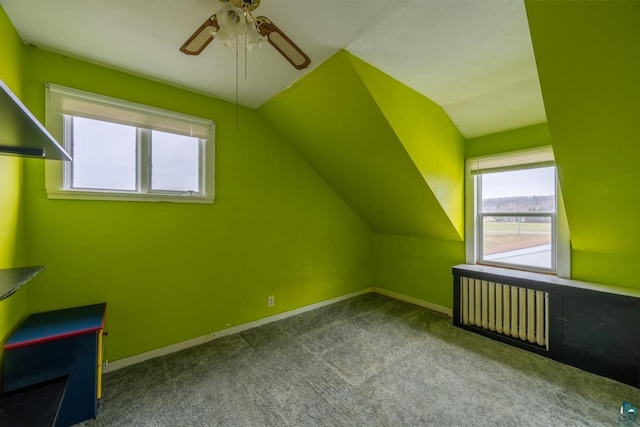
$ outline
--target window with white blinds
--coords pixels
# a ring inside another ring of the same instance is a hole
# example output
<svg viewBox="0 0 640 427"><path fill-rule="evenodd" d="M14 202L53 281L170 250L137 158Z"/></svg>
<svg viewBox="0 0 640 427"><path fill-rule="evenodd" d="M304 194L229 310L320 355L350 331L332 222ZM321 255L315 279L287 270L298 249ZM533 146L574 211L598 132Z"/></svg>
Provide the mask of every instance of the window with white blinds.
<svg viewBox="0 0 640 427"><path fill-rule="evenodd" d="M538 148L518 151L484 157L469 159L469 170L472 175L487 173L497 172L554 166L555 162L552 147L548 146Z"/></svg>
<svg viewBox="0 0 640 427"><path fill-rule="evenodd" d="M213 202L214 133L215 126L212 120L191 116L48 83L46 91L47 126L52 134L60 139L74 160L63 165L47 163L47 191L50 198L197 202Z"/></svg>
<svg viewBox="0 0 640 427"><path fill-rule="evenodd" d="M542 147L534 149L512 152L468 160L468 169L473 189L472 200L474 259L477 263L542 272L556 272L557 258L557 180L552 147Z"/></svg>

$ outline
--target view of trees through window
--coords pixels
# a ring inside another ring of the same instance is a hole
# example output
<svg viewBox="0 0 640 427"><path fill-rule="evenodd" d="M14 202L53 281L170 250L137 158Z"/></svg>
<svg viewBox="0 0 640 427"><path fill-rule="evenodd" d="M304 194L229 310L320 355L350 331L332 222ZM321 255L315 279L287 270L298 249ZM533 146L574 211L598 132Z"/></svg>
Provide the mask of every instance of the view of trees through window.
<svg viewBox="0 0 640 427"><path fill-rule="evenodd" d="M531 267L546 270L553 270L555 266L554 259L554 235L556 205L555 186L555 167L540 168L484 174L479 177L482 200L479 207L480 221L479 227L482 231L481 250L482 261L492 263Z"/></svg>

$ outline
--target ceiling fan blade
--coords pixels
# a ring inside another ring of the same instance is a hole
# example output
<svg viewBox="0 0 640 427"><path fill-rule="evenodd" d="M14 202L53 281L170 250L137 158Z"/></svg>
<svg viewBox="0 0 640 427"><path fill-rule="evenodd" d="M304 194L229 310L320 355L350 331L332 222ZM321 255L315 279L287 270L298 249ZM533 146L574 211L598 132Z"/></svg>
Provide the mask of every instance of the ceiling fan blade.
<svg viewBox="0 0 640 427"><path fill-rule="evenodd" d="M215 14L213 15L203 23L189 38L180 48L180 51L188 55L199 55L204 49L214 38L213 33L219 29L219 25Z"/></svg>
<svg viewBox="0 0 640 427"><path fill-rule="evenodd" d="M270 20L264 17L259 17L255 20L258 22L257 28L261 35L267 38L270 44L284 56L296 69L300 70L308 67L311 61L309 57L287 36Z"/></svg>

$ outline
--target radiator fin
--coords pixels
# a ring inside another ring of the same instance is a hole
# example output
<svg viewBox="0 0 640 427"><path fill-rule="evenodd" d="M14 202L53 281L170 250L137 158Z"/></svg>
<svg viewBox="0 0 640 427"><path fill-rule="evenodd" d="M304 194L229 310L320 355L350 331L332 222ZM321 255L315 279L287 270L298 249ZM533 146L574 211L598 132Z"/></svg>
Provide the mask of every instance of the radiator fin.
<svg viewBox="0 0 640 427"><path fill-rule="evenodd" d="M543 291L525 288L465 277L461 277L461 291L460 318L462 324L475 326L537 345L548 349L548 293Z"/></svg>

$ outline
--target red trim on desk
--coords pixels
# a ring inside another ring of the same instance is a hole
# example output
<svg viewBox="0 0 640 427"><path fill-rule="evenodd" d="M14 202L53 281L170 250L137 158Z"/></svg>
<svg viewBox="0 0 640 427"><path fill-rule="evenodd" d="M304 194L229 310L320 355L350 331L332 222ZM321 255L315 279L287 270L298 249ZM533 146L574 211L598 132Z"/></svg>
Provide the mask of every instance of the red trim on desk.
<svg viewBox="0 0 640 427"><path fill-rule="evenodd" d="M101 304L96 304L92 306L76 307L56 311L32 314L20 327L9 340L1 347L5 350L9 350L66 338L93 333L104 329L104 321L107 314L106 303ZM36 337L29 339L28 336L17 340L13 339L25 325L29 323L33 316L40 318L32 323L36 323L36 330L39 325L38 320L41 320L43 316L62 313L70 313L77 314L77 310L92 309L100 306L105 307L100 318L100 323L96 322L92 322L84 328L78 328L74 329L68 328L57 333L53 334L35 334Z"/></svg>
<svg viewBox="0 0 640 427"><path fill-rule="evenodd" d="M4 350L8 350L22 347L37 344L55 340L62 339L85 334L95 332L103 329L104 321L104 315L103 317L103 321L101 326L99 327L88 328L83 330L77 330L69 333L56 335L48 336L44 338L31 340L27 341L23 341L15 344L5 344L3 347Z"/></svg>

